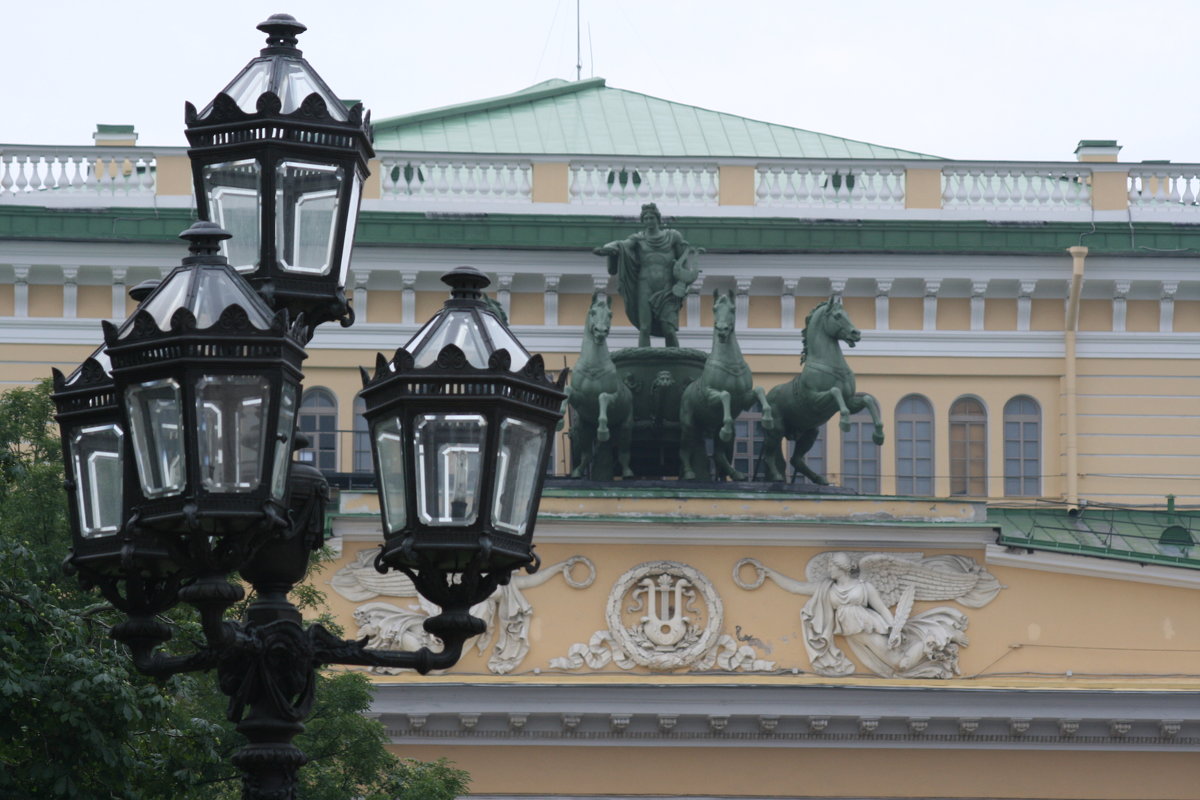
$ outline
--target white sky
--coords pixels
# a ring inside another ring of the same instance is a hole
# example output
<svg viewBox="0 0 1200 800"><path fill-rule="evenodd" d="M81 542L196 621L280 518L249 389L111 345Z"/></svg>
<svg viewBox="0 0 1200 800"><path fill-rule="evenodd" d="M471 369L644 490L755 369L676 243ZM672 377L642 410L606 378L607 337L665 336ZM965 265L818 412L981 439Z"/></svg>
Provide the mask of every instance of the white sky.
<svg viewBox="0 0 1200 800"><path fill-rule="evenodd" d="M614 87L776 123L958 159L1071 160L1079 139L1119 139L1122 160L1164 159L1200 163L1200 42L1200 3L1195 0L999 0L857 0L582 0L583 77L602 76ZM376 119L515 91L551 77L575 78L576 0L209 0L185 3L174 0L13 0L5 4L0 52L0 143L89 145L95 123L135 124L142 145L184 145L182 103L206 104L262 46L263 34L253 27L275 11L291 13L310 28L299 40L306 57L340 97L362 99Z"/></svg>

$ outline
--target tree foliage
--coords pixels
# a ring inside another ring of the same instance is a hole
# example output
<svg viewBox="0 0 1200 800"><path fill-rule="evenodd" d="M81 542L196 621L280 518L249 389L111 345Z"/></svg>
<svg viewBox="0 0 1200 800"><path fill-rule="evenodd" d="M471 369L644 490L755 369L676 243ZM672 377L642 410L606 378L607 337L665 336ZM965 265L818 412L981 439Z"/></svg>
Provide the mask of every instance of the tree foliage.
<svg viewBox="0 0 1200 800"><path fill-rule="evenodd" d="M132 800L232 800L240 796L240 776L227 759L244 741L225 717L225 701L212 674L185 674L156 682L136 672L127 651L108 636L108 629L121 618L96 595L84 592L59 567L69 544L59 440L47 382L37 387L13 389L0 396L0 720L0 797L13 800L89 800L108 797ZM305 732L294 741L311 759L301 771L300 797L315 800L358 797L364 800L449 800L466 792L469 776L447 763L401 761L387 751L383 725L362 715L371 702L371 684L360 672L331 672L318 675L317 700ZM186 650L203 642L192 610L179 605L168 614L177 629L175 649ZM319 607L322 597L310 583L299 596L302 606Z"/></svg>

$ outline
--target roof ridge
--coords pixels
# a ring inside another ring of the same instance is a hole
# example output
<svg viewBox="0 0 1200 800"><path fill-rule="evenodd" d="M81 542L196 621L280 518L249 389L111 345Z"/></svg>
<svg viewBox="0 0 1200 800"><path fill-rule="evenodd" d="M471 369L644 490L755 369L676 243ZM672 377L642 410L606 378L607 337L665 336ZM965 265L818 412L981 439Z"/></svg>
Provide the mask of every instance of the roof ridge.
<svg viewBox="0 0 1200 800"><path fill-rule="evenodd" d="M512 93L400 115L376 121L372 124L375 129L409 124L468 113L486 111L513 105L570 94L593 88L604 88L605 80L602 76L574 81L569 81L559 78L546 80Z"/></svg>
<svg viewBox="0 0 1200 800"><path fill-rule="evenodd" d="M782 128L828 138L865 145L872 147L906 152L932 159L941 159L942 157L913 150L875 143L860 139L856 139L759 119L688 103L668 99L633 90L624 89L617 87L605 86L610 90L639 96L676 106L683 106L714 114L723 117L735 118L744 122L751 122L775 128Z"/></svg>

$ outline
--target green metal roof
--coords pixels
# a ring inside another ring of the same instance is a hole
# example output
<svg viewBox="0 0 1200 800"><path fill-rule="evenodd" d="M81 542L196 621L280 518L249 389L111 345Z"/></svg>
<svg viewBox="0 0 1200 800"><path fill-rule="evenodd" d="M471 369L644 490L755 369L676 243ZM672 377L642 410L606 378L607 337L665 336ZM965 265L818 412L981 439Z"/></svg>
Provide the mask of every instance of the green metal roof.
<svg viewBox="0 0 1200 800"><path fill-rule="evenodd" d="M376 149L385 150L472 153L696 157L903 159L929 159L933 156L735 116L606 86L603 77L571 82L556 78L508 95L381 120L374 124Z"/></svg>
<svg viewBox="0 0 1200 800"><path fill-rule="evenodd" d="M1094 556L1113 559L1200 569L1200 511L1162 510L1141 510L1122 508L1088 507L1074 515L1063 509L1020 509L991 507L988 511L988 521L1000 527L999 545Z"/></svg>

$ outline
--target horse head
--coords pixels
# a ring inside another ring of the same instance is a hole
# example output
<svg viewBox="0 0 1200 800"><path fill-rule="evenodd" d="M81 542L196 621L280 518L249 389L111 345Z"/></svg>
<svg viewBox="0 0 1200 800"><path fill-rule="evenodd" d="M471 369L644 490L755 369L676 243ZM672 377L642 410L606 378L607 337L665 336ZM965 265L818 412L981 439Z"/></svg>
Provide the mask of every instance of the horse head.
<svg viewBox="0 0 1200 800"><path fill-rule="evenodd" d="M853 323L846 312L843 305L835 296L831 296L829 300L821 304L813 313L810 328L815 328L831 339L845 341L850 347L854 347L861 339L861 332Z"/></svg>
<svg viewBox="0 0 1200 800"><path fill-rule="evenodd" d="M611 299L605 294L598 292L593 295L592 303L588 310L585 328L587 335L596 343L605 342L610 332L612 316Z"/></svg>
<svg viewBox="0 0 1200 800"><path fill-rule="evenodd" d="M714 290L713 313L714 321L713 326L718 342L726 342L733 335L736 321L736 303L732 290L725 294L721 294L718 290Z"/></svg>

